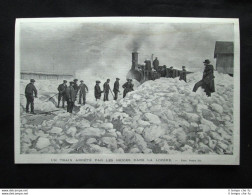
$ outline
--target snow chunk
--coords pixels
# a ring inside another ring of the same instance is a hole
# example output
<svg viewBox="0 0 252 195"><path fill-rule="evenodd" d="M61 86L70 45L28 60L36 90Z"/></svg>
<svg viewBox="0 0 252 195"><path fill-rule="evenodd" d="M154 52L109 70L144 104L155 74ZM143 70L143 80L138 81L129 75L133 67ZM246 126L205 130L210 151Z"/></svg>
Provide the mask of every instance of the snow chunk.
<svg viewBox="0 0 252 195"><path fill-rule="evenodd" d="M99 126L99 127L105 129L113 129L113 124L111 123L104 123Z"/></svg>
<svg viewBox="0 0 252 195"><path fill-rule="evenodd" d="M59 134L63 131L62 128L58 127L53 127L50 132L51 133L55 134Z"/></svg>
<svg viewBox="0 0 252 195"><path fill-rule="evenodd" d="M223 113L223 107L220 105L215 103L214 102L211 106L212 109L217 112L221 114Z"/></svg>
<svg viewBox="0 0 252 195"><path fill-rule="evenodd" d="M158 138L166 133L165 129L162 128L162 127L155 125L152 126L144 128L143 135L146 141L150 141L149 142L154 140Z"/></svg>
<svg viewBox="0 0 252 195"><path fill-rule="evenodd" d="M160 124L161 122L158 116L151 113L145 113L144 116L144 118L150 122L151 123L156 124Z"/></svg>
<svg viewBox="0 0 252 195"><path fill-rule="evenodd" d="M39 139L37 141L36 146L38 149L42 149L48 147L50 144L50 140L47 138L43 137L39 137Z"/></svg>

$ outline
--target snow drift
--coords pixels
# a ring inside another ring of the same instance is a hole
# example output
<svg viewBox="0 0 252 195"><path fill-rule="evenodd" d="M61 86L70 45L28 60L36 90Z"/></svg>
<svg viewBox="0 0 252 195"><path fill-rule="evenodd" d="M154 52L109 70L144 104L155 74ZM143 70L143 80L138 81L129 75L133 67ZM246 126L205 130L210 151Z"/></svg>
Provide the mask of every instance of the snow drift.
<svg viewBox="0 0 252 195"><path fill-rule="evenodd" d="M46 119L36 124L31 124L28 119L22 116L21 125L21 152L24 153L153 153L176 154L232 154L233 148L233 78L227 75L215 73L216 92L212 94L212 97L207 97L201 87L196 93L192 92L193 85L202 78L202 72L188 75L188 84L178 79L163 78L153 81L148 81L137 87L134 91L127 94L126 98L115 101L113 100L106 102L101 101L95 102L93 95L93 85L89 86L90 91L87 97L87 105L80 107L79 111L73 114L67 113L63 110L52 117ZM42 83L45 81L39 81L35 83L40 95L44 92L52 91L50 95L55 92L57 80L49 83ZM51 101L47 109L56 107ZM44 97L42 94L36 101L41 101ZM45 108L44 103L41 103L41 109ZM24 81L22 81L20 86L24 87ZM37 102L34 108L38 108Z"/></svg>

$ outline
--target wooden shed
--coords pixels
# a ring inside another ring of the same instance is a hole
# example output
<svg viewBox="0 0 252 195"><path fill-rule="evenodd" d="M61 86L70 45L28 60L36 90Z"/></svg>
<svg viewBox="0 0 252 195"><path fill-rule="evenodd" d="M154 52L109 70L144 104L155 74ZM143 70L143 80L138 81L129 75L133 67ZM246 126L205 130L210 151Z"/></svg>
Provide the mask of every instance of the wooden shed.
<svg viewBox="0 0 252 195"><path fill-rule="evenodd" d="M35 72L21 71L21 79L30 79L32 78L36 80L36 79L39 80L59 80L68 79L72 79L74 75L70 74L65 74L49 73Z"/></svg>
<svg viewBox="0 0 252 195"><path fill-rule="evenodd" d="M233 75L234 59L234 43L232 42L216 41L214 54L214 58L216 58L216 70L221 73L230 74L228 75Z"/></svg>

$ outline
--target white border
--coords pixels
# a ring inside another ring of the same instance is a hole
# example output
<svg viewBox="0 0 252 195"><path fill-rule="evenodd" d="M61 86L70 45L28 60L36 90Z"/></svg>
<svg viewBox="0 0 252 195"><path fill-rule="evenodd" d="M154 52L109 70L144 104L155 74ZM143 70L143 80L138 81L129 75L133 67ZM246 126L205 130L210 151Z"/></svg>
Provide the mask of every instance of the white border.
<svg viewBox="0 0 252 195"><path fill-rule="evenodd" d="M240 47L239 24L239 19L215 18L188 18L166 17L87 17L85 18L34 18L16 19L15 40L15 103L14 101L15 121L14 128L15 134L15 163L18 164L30 163L69 164L157 164L200 165L239 165L240 161ZM97 23L118 23L116 22L125 23L207 23L216 24L225 23L234 24L234 105L234 111L233 115L234 121L234 129L233 133L234 137L234 150L233 155L185 155L153 154L20 154L20 81L20 24L29 22L66 22ZM130 161L118 161L118 159L129 159ZM144 161L139 161L139 159L144 159ZM81 161L77 161L77 159L81 159Z"/></svg>

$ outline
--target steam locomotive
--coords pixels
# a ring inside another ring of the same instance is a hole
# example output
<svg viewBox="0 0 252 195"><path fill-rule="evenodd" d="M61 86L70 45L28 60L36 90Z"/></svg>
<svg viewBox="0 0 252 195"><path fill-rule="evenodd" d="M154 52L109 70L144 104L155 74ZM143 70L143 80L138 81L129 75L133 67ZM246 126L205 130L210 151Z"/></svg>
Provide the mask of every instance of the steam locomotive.
<svg viewBox="0 0 252 195"><path fill-rule="evenodd" d="M145 65L142 65L138 63L138 52L132 52L132 65L130 70L127 75L127 79L135 79L139 82L142 83L148 80L153 80L161 78L159 77L163 77L174 78L180 76L180 74L181 70L179 70L171 68L167 68L166 65L154 67L152 67L152 61L150 60L145 60ZM186 74L192 73L187 71Z"/></svg>

